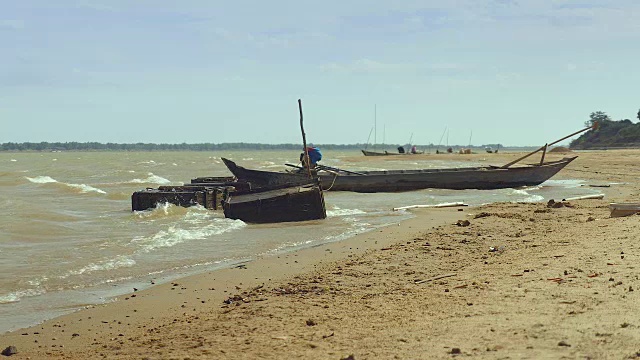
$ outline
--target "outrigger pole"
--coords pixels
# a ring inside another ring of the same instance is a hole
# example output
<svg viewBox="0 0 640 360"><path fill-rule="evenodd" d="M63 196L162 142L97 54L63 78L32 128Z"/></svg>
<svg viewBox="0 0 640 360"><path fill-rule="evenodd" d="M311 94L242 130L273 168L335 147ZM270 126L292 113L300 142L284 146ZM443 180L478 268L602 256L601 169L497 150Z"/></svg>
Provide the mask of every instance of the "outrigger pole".
<svg viewBox="0 0 640 360"><path fill-rule="evenodd" d="M304 162L308 172L309 178L312 178L312 175L310 165L310 161L307 147L305 131L304 132L303 121L303 114L302 110L301 99L298 99L299 110L300 118L300 125L302 134L304 150Z"/></svg>
<svg viewBox="0 0 640 360"><path fill-rule="evenodd" d="M568 138L588 130L596 130L598 127L598 122L594 122L592 126L582 129L564 137L551 143L546 144L534 151L503 166L500 168L507 168L516 163L540 151L544 151L543 152L541 160L540 165L543 163L547 148L555 144Z"/></svg>

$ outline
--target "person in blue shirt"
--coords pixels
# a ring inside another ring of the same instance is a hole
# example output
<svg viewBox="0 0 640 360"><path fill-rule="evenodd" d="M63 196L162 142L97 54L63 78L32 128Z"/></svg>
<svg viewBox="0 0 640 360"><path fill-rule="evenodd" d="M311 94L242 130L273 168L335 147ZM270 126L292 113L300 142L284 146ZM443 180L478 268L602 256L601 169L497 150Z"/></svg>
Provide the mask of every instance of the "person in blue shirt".
<svg viewBox="0 0 640 360"><path fill-rule="evenodd" d="M319 148L313 145L314 144L309 144L307 147L307 151L309 155L310 164L310 168L315 168L317 162L321 160L322 158L322 154ZM305 156L304 152L300 154L300 161L302 162L303 166L305 166L304 161L304 156Z"/></svg>

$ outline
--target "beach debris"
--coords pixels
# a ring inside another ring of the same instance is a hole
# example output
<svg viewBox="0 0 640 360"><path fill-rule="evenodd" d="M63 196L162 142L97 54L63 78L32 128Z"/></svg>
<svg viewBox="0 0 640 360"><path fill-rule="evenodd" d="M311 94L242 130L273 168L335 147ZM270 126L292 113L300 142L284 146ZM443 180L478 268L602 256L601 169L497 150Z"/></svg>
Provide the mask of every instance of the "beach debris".
<svg viewBox="0 0 640 360"><path fill-rule="evenodd" d="M457 226L460 226L465 227L470 225L470 221L468 220L458 220L456 223Z"/></svg>
<svg viewBox="0 0 640 360"><path fill-rule="evenodd" d="M496 247L497 246L493 246L489 247L489 252L501 252L505 250L505 248L504 246L500 246Z"/></svg>
<svg viewBox="0 0 640 360"><path fill-rule="evenodd" d="M428 282L445 278L455 276L458 274L456 273L447 273L449 274L445 274L432 277L427 279L415 281L415 284L420 284Z"/></svg>
<svg viewBox="0 0 640 360"><path fill-rule="evenodd" d="M571 347L571 345L564 341L560 341L558 344L558 346Z"/></svg>
<svg viewBox="0 0 640 360"><path fill-rule="evenodd" d="M589 195L586 195L574 197L563 199L563 201L585 200L588 199L602 199L604 198L604 194L593 194Z"/></svg>
<svg viewBox="0 0 640 360"><path fill-rule="evenodd" d="M11 356L18 353L17 347L15 346L9 346L3 350L1 354L5 356Z"/></svg>
<svg viewBox="0 0 640 360"><path fill-rule="evenodd" d="M586 221L588 222L595 221L595 218L591 216L589 216Z"/></svg>
<svg viewBox="0 0 640 360"><path fill-rule="evenodd" d="M460 348L453 348L450 350L450 354L460 354L462 353Z"/></svg>
<svg viewBox="0 0 640 360"><path fill-rule="evenodd" d="M247 303L250 302L249 300L244 298L240 295L236 295L232 296L223 301L223 303L231 305L230 304L236 303L239 305L240 301L241 302Z"/></svg>
<svg viewBox="0 0 640 360"><path fill-rule="evenodd" d="M610 211L610 217L622 217L636 214L640 214L640 203L612 203L609 205Z"/></svg>
<svg viewBox="0 0 640 360"><path fill-rule="evenodd" d="M457 207L464 207L469 205L462 202L451 202L449 203L434 204L424 205L412 205L400 207L397 207L393 208L393 211L397 211L402 210L417 208L436 208Z"/></svg>
<svg viewBox="0 0 640 360"><path fill-rule="evenodd" d="M565 206L568 205L561 201L560 202L556 202L554 199L550 199L547 204L547 207L550 208L560 208Z"/></svg>
<svg viewBox="0 0 640 360"><path fill-rule="evenodd" d="M333 332L331 334L327 335L323 335L322 338L325 339L331 337L332 337L336 334Z"/></svg>
<svg viewBox="0 0 640 360"><path fill-rule="evenodd" d="M351 354L346 357L340 359L342 360L355 360L355 358L353 354Z"/></svg>
<svg viewBox="0 0 640 360"><path fill-rule="evenodd" d="M310 319L307 319L306 321L306 325L309 326L314 326L318 324L314 321L315 320Z"/></svg>
<svg viewBox="0 0 640 360"><path fill-rule="evenodd" d="M480 218L492 216L490 215L493 215L487 212L483 212L476 214L474 217L474 219Z"/></svg>

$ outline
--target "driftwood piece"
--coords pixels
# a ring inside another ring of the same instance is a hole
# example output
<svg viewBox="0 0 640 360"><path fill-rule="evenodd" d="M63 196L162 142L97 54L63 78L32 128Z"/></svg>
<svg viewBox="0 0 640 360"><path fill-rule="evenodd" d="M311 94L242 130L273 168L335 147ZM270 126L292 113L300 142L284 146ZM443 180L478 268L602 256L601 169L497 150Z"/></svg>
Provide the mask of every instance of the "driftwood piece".
<svg viewBox="0 0 640 360"><path fill-rule="evenodd" d="M450 277L456 276L458 274L456 273L448 273L450 274L445 274L422 280L416 281L415 284L420 284L428 282L445 278Z"/></svg>
<svg viewBox="0 0 640 360"><path fill-rule="evenodd" d="M456 207L467 206L469 205L462 203L464 202L454 202L450 203L446 203L430 205L413 205L393 208L393 211L397 211L402 210L416 208L437 208L452 207Z"/></svg>
<svg viewBox="0 0 640 360"><path fill-rule="evenodd" d="M603 194L594 194L590 195L586 195L582 196L574 197L563 199L563 201L572 201L576 200L593 199L603 199L605 195Z"/></svg>

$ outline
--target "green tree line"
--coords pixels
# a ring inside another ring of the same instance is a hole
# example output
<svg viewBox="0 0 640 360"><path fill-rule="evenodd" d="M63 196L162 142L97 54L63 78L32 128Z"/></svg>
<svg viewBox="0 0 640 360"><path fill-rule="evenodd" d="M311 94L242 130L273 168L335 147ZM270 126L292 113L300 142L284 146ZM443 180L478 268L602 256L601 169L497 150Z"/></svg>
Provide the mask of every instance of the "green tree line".
<svg viewBox="0 0 640 360"><path fill-rule="evenodd" d="M640 123L634 123L629 119L624 119L616 121L612 120L609 115L602 111L591 112L589 120L585 121L585 126L593 126L594 123L598 123L597 129L588 131L570 143L570 148L575 149L593 149L616 148L623 148L640 147ZM637 114L637 117L640 121L640 109Z"/></svg>
<svg viewBox="0 0 640 360"><path fill-rule="evenodd" d="M0 144L0 151L209 151L232 150L301 150L302 146L299 144L279 144L241 143L222 143L218 144L210 143L197 143L191 144L183 143L179 144L131 143L110 143L88 142L26 142L22 143L8 142ZM321 149L336 150L356 150L365 148L365 144L323 144L318 145ZM389 144L388 147L393 148L400 146Z"/></svg>

